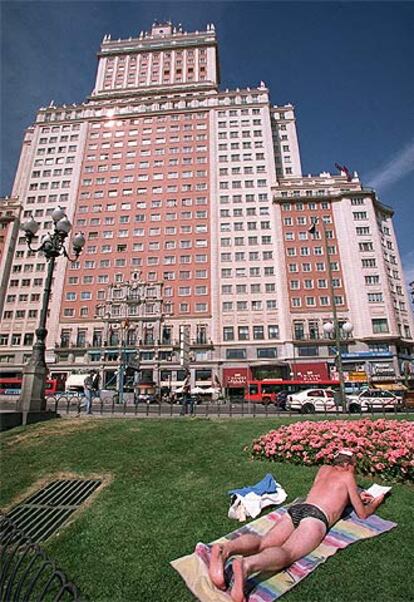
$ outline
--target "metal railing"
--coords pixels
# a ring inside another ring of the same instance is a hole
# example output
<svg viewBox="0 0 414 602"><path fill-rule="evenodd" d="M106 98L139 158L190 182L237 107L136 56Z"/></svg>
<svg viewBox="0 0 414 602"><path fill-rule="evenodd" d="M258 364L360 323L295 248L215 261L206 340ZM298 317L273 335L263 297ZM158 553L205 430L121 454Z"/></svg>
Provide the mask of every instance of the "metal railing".
<svg viewBox="0 0 414 602"><path fill-rule="evenodd" d="M21 530L17 528L7 516L0 514L0 601L5 602L19 602L68 601L80 602L82 598L78 589L65 575L38 545Z"/></svg>
<svg viewBox="0 0 414 602"><path fill-rule="evenodd" d="M282 409L279 405L255 403L242 400L236 401L229 399L214 401L205 401L184 404L180 402L170 403L153 400L146 402L134 400L133 394L125 393L121 404L118 393L101 393L101 397L92 399L92 413L99 416L158 417L176 417L184 415L189 415L201 417L220 417L224 418L241 417L295 417L309 418L310 415L328 417L339 417L352 415L353 417L376 416L390 417L409 413L410 409L399 406L392 409L377 407L371 407L367 409L359 409L351 406L345 410L339 406L333 409L330 405L313 411L303 406L302 411ZM82 415L85 411L83 407L85 399L82 395L63 394L61 395L48 397L48 409L64 415Z"/></svg>

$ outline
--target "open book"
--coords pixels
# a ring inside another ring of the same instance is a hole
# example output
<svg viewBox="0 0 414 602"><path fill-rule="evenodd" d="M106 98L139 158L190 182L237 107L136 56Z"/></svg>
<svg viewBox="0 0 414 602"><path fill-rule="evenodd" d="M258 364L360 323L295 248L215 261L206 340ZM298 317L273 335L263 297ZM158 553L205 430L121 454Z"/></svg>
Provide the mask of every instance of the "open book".
<svg viewBox="0 0 414 602"><path fill-rule="evenodd" d="M391 487L389 486L384 486L376 484L373 484L369 489L365 490L365 492L371 495L375 498L383 494L384 494L388 493L391 489Z"/></svg>

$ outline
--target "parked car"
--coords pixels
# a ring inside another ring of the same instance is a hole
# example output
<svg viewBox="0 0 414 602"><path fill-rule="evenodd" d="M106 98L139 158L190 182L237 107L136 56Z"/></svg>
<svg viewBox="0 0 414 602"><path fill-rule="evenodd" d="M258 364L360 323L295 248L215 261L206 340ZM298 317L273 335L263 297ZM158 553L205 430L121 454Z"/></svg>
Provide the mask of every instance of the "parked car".
<svg viewBox="0 0 414 602"><path fill-rule="evenodd" d="M147 404L158 403L158 398L154 395L144 394L140 394L138 395L134 394L134 403L145 403Z"/></svg>
<svg viewBox="0 0 414 602"><path fill-rule="evenodd" d="M67 379L65 385L65 391L75 393L82 393L83 395L84 389L84 382L88 375L87 372L83 374L70 374Z"/></svg>
<svg viewBox="0 0 414 602"><path fill-rule="evenodd" d="M367 389L356 395L347 395L347 408L350 413L356 413L372 411L396 411L402 408L403 403L401 398L388 391L377 389Z"/></svg>
<svg viewBox="0 0 414 602"><path fill-rule="evenodd" d="M312 389L307 389L294 394L289 395L286 401L286 409L289 410L298 411L304 414L312 414L316 412L325 412L342 411L342 407L338 406L335 402L335 394L333 390L329 389L314 388Z"/></svg>

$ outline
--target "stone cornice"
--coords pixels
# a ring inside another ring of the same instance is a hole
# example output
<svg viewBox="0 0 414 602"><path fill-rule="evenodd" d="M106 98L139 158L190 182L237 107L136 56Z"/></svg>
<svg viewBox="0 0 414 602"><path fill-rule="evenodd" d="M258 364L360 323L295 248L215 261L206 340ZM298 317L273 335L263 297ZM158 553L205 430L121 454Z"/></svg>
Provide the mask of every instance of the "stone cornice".
<svg viewBox="0 0 414 602"><path fill-rule="evenodd" d="M114 55L149 52L167 50L183 49L191 47L217 46L217 39L213 31L197 33L178 34L161 38L156 37L138 38L134 38L123 40L107 40L102 43L100 51L97 54L98 57L104 57Z"/></svg>

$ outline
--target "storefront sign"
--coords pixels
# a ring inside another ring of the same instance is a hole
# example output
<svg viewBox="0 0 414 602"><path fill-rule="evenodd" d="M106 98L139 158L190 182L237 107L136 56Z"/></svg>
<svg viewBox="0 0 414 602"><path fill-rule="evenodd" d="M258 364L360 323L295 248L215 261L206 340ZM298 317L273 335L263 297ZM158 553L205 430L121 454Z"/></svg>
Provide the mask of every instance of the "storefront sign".
<svg viewBox="0 0 414 602"><path fill-rule="evenodd" d="M328 369L327 363L323 362L296 362L291 365L291 370L293 374L293 378L297 380L302 380L306 382L313 382L317 383L323 380L329 380L330 377Z"/></svg>
<svg viewBox="0 0 414 602"><path fill-rule="evenodd" d="M395 376L395 372L393 364L389 362L385 362L381 363L376 363L372 364L373 372L372 371L373 376L389 376L393 377Z"/></svg>
<svg viewBox="0 0 414 602"><path fill-rule="evenodd" d="M357 371L359 372L348 372L348 380L351 382L366 382L367 380L367 376L365 372L361 372Z"/></svg>
<svg viewBox="0 0 414 602"><path fill-rule="evenodd" d="M341 353L341 358L345 360L351 359L366 358L370 358L391 357L393 356L392 352L384 351L372 352L374 351L362 351L358 352L353 352L347 353L345 352Z"/></svg>
<svg viewBox="0 0 414 602"><path fill-rule="evenodd" d="M223 379L225 387L244 387L247 385L247 381L250 380L250 368L227 368L223 369Z"/></svg>

